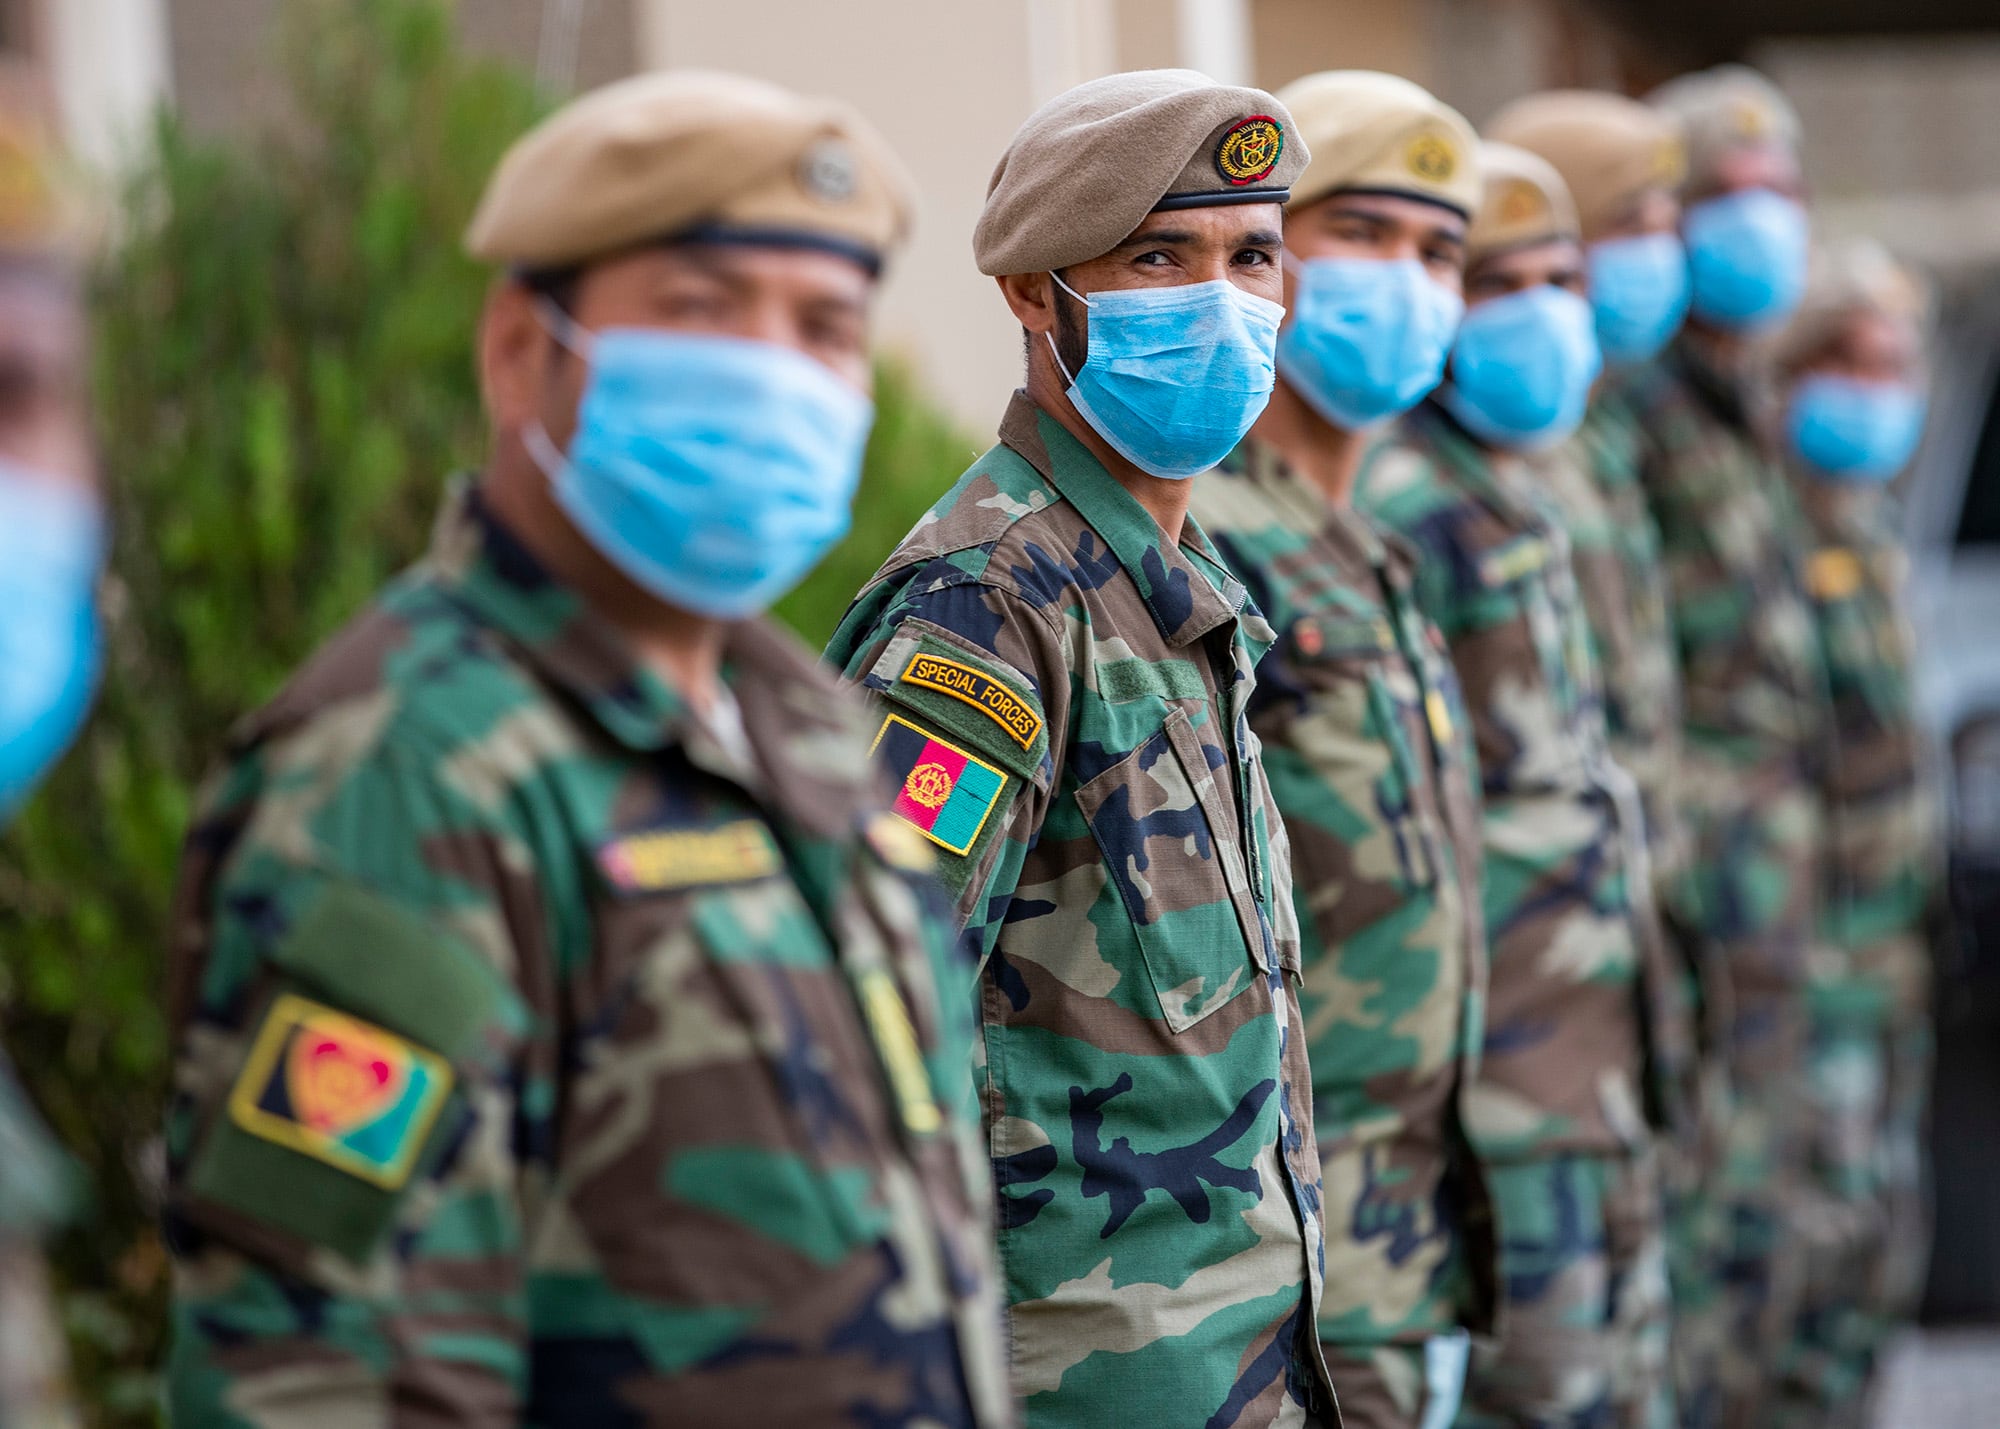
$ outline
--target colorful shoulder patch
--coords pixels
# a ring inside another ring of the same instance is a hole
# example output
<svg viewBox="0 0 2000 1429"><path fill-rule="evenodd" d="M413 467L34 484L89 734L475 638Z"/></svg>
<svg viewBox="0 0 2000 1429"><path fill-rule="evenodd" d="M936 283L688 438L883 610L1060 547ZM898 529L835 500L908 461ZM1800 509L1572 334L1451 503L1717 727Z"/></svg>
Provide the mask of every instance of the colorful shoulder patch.
<svg viewBox="0 0 2000 1429"><path fill-rule="evenodd" d="M254 1137L281 1145L386 1190L403 1187L454 1082L446 1060L380 1027L293 994L279 995L266 1015L228 1102L231 1122Z"/></svg>
<svg viewBox="0 0 2000 1429"><path fill-rule="evenodd" d="M892 812L942 848L961 857L972 850L1006 787L1009 776L969 752L922 729L896 715L886 715L870 750L899 784Z"/></svg>
<svg viewBox="0 0 2000 1429"><path fill-rule="evenodd" d="M900 681L939 692L966 703L990 717L1024 750L1032 748L1043 727L1043 717L1008 686L968 664L921 652L914 654L900 676Z"/></svg>
<svg viewBox="0 0 2000 1429"><path fill-rule="evenodd" d="M703 886L750 882L777 874L783 862L769 829L757 819L742 819L707 828L693 827L658 829L627 835L601 846L596 857L600 868L614 889L628 893L664 892Z"/></svg>

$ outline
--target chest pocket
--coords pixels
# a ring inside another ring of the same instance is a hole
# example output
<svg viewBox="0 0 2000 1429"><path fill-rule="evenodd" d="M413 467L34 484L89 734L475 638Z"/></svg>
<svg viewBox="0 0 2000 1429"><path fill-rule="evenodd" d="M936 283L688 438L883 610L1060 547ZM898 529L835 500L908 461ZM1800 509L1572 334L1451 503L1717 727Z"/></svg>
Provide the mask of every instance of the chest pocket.
<svg viewBox="0 0 2000 1429"><path fill-rule="evenodd" d="M1078 789L1076 798L1135 931L1163 1018L1175 1032L1185 1031L1227 1003L1253 981L1253 969L1267 967L1261 918L1240 844L1226 760L1211 769L1204 744L1183 709L1175 708L1156 732L1123 760Z"/></svg>
<svg viewBox="0 0 2000 1429"><path fill-rule="evenodd" d="M716 1286L698 1283L703 1257L672 1253L667 1242L701 1234L760 1247L736 1261L726 1299L758 1314L797 1295L797 1253L828 1266L877 1244L885 1229L875 1170L893 1151L893 1105L846 971L798 888L768 828L755 818L639 835L599 850L603 885L593 966L575 1009L559 1176L568 1207L614 1284L627 1280L659 1299L715 1298Z"/></svg>

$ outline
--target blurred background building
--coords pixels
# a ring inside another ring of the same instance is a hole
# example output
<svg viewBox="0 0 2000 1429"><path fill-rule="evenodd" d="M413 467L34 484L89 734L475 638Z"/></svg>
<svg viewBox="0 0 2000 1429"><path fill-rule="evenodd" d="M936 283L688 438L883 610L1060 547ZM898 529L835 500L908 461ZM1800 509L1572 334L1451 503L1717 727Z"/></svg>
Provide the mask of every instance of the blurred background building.
<svg viewBox="0 0 2000 1429"><path fill-rule="evenodd" d="M1069 84L1116 69L1179 64L1272 87L1322 67L1380 67L1416 78L1479 122L1516 94L1563 83L1642 91L1679 70L1735 56L1763 65L1794 95L1805 115L1810 175L1828 228L1877 233L1911 256L1948 270L2000 258L2000 69L2000 7L1991 0L984 0L729 0L459 0L466 43L529 67L553 95L657 65L730 67L853 101L888 130L917 172L925 203L919 243L892 278L884 340L913 359L937 397L975 432L989 428L1018 374L1018 350L1002 306L969 264L969 237L989 166L1022 116ZM0 50L26 60L47 80L75 147L95 164L115 167L158 103L171 103L197 130L228 130L282 115L285 99L269 56L282 0L0 0Z"/></svg>

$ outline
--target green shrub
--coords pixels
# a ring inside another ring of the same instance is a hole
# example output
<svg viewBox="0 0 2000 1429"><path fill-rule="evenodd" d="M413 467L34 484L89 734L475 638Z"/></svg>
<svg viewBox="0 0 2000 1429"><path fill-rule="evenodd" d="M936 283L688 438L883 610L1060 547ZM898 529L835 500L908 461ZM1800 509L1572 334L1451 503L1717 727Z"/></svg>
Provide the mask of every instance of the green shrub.
<svg viewBox="0 0 2000 1429"><path fill-rule="evenodd" d="M162 971L173 869L197 781L232 721L268 698L291 668L423 546L446 473L478 463L484 440L470 342L489 274L460 255L458 237L495 158L538 112L523 78L458 54L446 0L318 0L298 10L287 51L291 113L265 136L237 143L201 142L164 120L150 161L129 191L122 238L93 285L102 449L118 527L108 591L109 663L97 714L76 749L0 846L0 998L6 1042L35 1101L82 1167L92 1198L56 1256L80 1383L95 1423L145 1423L153 1417L151 1371L162 1348L167 1267L154 1227L150 1161L167 1076ZM880 417L853 537L784 608L809 639L823 641L847 599L970 452L892 370L881 374Z"/></svg>

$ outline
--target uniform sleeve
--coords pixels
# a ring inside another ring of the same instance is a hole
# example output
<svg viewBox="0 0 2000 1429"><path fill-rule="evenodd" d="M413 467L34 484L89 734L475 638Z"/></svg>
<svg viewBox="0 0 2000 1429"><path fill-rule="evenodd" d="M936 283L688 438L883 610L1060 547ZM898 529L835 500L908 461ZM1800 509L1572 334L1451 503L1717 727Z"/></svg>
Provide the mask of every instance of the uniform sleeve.
<svg viewBox="0 0 2000 1429"><path fill-rule="evenodd" d="M1062 761L1071 693L1069 667L1057 616L993 586L948 575L934 579L921 575L900 589L864 592L834 637L828 656L874 703L871 752L891 783L894 813L935 845L941 878L955 897L957 916L982 964L1007 917L1027 851L1038 838Z"/></svg>
<svg viewBox="0 0 2000 1429"><path fill-rule="evenodd" d="M517 1422L526 1372L518 1160L533 1134L527 1110L545 1093L523 1072L527 1008L517 986L530 969L547 968L548 931L525 851L493 805L497 786L452 752L385 742L357 755L349 715L331 715L255 751L228 770L189 839L177 917L175 1086L169 1113L168 1239L175 1258L174 1342L167 1373L167 1404L178 1423L237 1426L343 1422L486 1425Z"/></svg>

